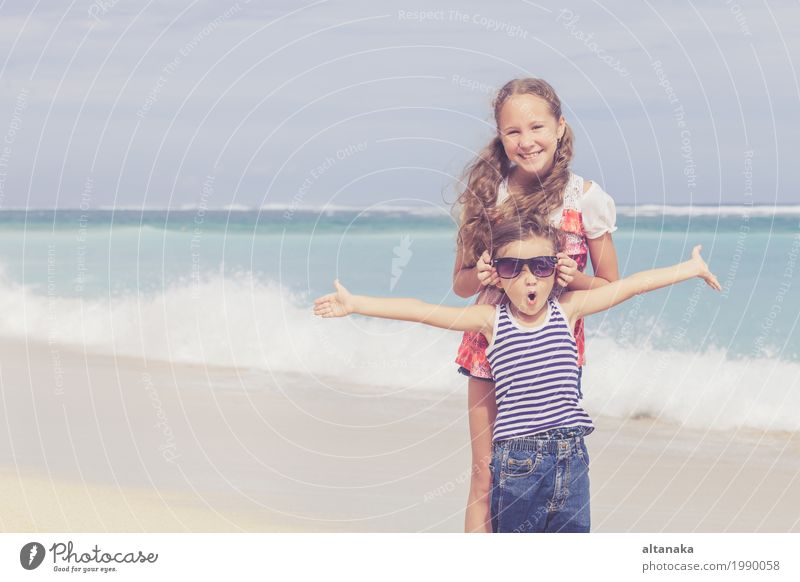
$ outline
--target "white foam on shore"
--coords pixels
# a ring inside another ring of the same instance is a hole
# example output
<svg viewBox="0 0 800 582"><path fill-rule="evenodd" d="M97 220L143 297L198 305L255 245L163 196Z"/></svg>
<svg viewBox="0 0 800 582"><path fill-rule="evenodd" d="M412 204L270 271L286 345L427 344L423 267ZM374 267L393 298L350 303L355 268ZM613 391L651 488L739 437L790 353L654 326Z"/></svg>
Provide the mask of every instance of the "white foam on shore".
<svg viewBox="0 0 800 582"><path fill-rule="evenodd" d="M365 318L321 319L312 315L312 298L295 296L280 287L243 275L233 278L215 277L174 286L158 294L86 299L49 296L14 283L0 281L0 329L3 336L72 347L94 353L114 354L185 363L215 365L330 379L333 384L360 386L359 392L416 394L420 390L458 393L466 390L466 379L457 373L454 359L462 334L409 323ZM728 430L739 427L783 431L800 431L800 363L768 358L729 360L722 350L694 353L619 346L613 339L596 337L588 341L589 364L584 372L584 404L590 413L626 418L644 415L701 429Z"/></svg>
<svg viewBox="0 0 800 582"><path fill-rule="evenodd" d="M772 358L728 359L723 349L712 349L702 352L666 351L639 345L636 349L620 347L612 338L596 338L587 341L587 353L591 359L583 374L585 406L592 413L624 418L647 416L697 429L730 430L741 428L796 432L800 430L800 418L795 412L800 406L800 364Z"/></svg>
<svg viewBox="0 0 800 582"><path fill-rule="evenodd" d="M792 216L800 216L800 205L665 205L641 204L636 206L620 205L616 207L618 215L629 217L687 216L715 216L728 217L732 216L753 217Z"/></svg>

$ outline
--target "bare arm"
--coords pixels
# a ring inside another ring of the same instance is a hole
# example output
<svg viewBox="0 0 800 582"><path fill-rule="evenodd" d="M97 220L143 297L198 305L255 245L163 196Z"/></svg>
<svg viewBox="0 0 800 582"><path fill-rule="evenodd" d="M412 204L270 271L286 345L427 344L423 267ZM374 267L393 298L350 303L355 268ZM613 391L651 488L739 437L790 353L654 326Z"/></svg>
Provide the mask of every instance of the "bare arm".
<svg viewBox="0 0 800 582"><path fill-rule="evenodd" d="M464 253L462 247L459 245L456 256L453 274L453 290L459 297L466 298L473 296L481 290L483 286L478 277L477 267L464 265Z"/></svg>
<svg viewBox="0 0 800 582"><path fill-rule="evenodd" d="M354 313L367 316L422 323L436 327L453 330L481 332L491 341L494 322L495 306L486 304L469 306L460 308L430 304L416 299L372 297L352 294L336 280L334 284L337 292L315 299L314 313L325 318L346 316Z"/></svg>
<svg viewBox="0 0 800 582"><path fill-rule="evenodd" d="M606 310L635 296L697 277L704 279L709 286L720 292L721 287L717 279L710 271L700 255L701 245L693 248L691 259L673 266L640 272L595 289L565 293L560 300L569 318L573 321L588 315Z"/></svg>
<svg viewBox="0 0 800 582"><path fill-rule="evenodd" d="M606 285L619 279L618 261L616 251L611 233L606 233L594 239L588 239L587 244L593 269L594 277L580 272L575 273L574 279L567 289L571 291L595 289Z"/></svg>

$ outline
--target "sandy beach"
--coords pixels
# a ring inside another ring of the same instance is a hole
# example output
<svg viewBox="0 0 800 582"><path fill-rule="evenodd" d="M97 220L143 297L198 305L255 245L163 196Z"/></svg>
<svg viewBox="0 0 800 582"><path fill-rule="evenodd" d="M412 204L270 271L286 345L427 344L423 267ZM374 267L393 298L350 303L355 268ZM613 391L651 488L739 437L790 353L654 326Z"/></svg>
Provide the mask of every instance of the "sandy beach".
<svg viewBox="0 0 800 582"><path fill-rule="evenodd" d="M470 456L464 392L375 394L369 387L343 386L310 376L271 375L262 371L168 363L85 353L61 347L4 340L0 344L0 406L6 430L0 442L0 528L5 532L63 531L156 532L287 531L462 532ZM595 417L596 431L586 439L591 458L593 532L800 532L800 438L797 434L742 431L728 433L690 430L645 418L625 420Z"/></svg>

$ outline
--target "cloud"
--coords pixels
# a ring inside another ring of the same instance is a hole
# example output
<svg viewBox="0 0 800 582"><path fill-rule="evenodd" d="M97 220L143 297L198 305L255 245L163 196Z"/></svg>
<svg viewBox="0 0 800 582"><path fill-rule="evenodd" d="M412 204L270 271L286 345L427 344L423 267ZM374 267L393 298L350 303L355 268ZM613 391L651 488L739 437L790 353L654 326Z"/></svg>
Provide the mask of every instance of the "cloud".
<svg viewBox="0 0 800 582"><path fill-rule="evenodd" d="M793 173L783 172L787 158L800 148L800 137L788 122L799 90L792 55L798 54L798 6L716 2L681 5L576 2L553 11L525 2L492 7L476 0L438 7L379 2L367 6L354 2L240 2L80 3L64 14L61 2L30 4L12 1L0 8L0 49L7 55L0 82L0 106L9 120L20 90L29 90L29 105L16 136L5 188L7 205L54 205L74 206L86 175L96 178L98 204L122 203L134 207L150 191L171 192L176 203L192 204L200 194L190 177L206 175L209 165L218 164L218 197L231 196L224 204L259 205L266 194L272 203L288 202L312 168L348 143L370 143L366 154L351 157L309 193L309 201L322 204L346 183L342 203L358 205L414 188L414 195L437 203L457 167L463 167L491 134L491 89L516 76L541 76L557 87L579 139L575 170L599 181L622 202L660 202L665 192L675 201L737 201L745 150L755 149L754 170L762 167L756 199L780 201L798 185ZM693 159L698 169L696 189L687 184L681 131L690 131ZM392 170L391 185L371 176L402 166L427 168L426 172ZM687 127L682 128L675 109L682 106Z"/></svg>

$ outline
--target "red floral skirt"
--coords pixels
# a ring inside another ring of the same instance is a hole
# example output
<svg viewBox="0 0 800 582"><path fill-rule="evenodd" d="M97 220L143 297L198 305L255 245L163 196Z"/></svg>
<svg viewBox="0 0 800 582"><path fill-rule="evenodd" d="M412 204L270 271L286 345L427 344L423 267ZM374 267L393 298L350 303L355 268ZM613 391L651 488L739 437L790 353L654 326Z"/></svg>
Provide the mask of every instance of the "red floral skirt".
<svg viewBox="0 0 800 582"><path fill-rule="evenodd" d="M455 362L461 367L461 371L466 375L487 380L493 380L490 365L486 356L487 340L481 332L467 331L463 335ZM489 304L496 305L506 298L505 293L497 287L485 287L478 296L474 304Z"/></svg>

